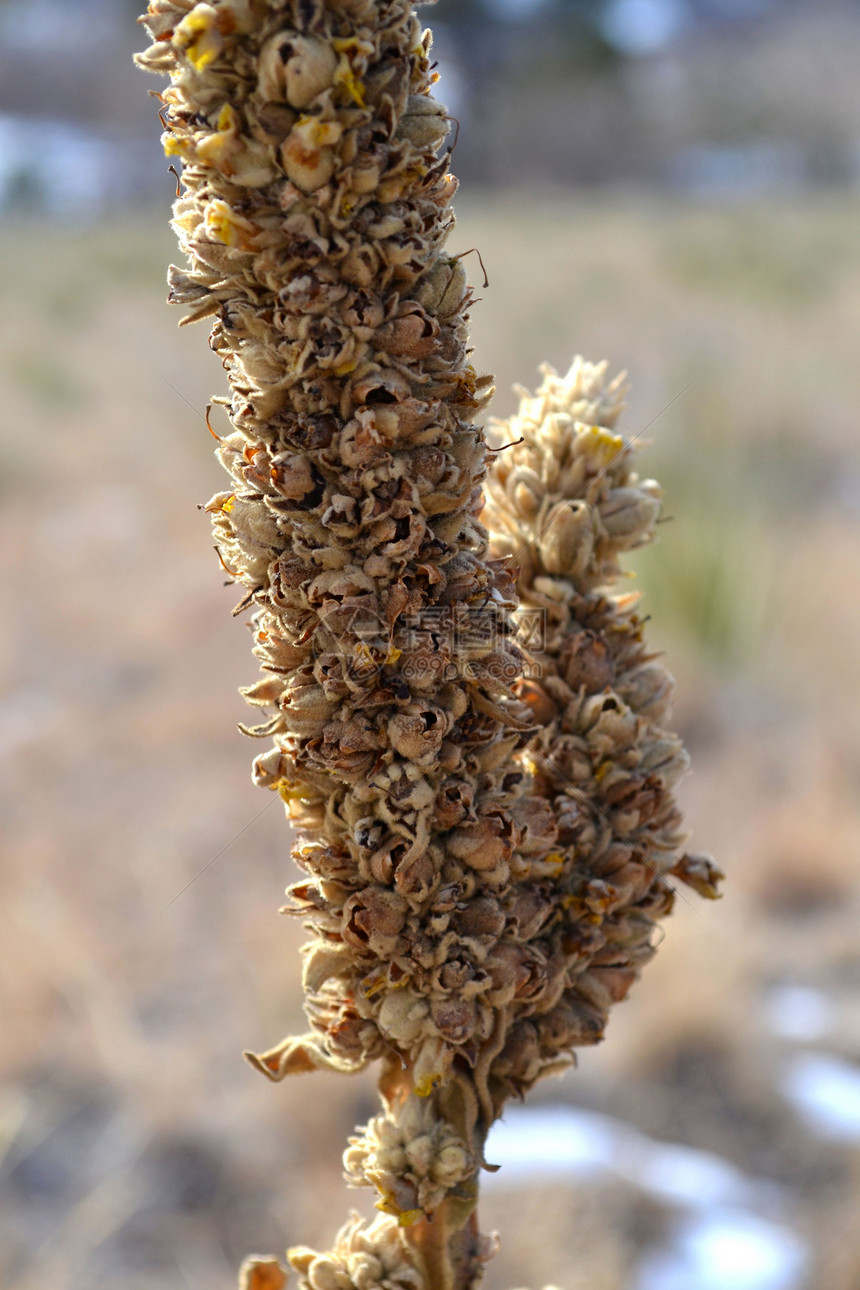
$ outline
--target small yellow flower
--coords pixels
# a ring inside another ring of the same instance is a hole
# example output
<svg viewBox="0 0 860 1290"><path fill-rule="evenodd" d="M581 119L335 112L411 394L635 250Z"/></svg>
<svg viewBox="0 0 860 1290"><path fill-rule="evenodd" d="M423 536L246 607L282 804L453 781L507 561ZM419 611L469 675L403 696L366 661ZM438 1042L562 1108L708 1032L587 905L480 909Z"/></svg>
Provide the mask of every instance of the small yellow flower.
<svg viewBox="0 0 860 1290"><path fill-rule="evenodd" d="M585 446L591 452L598 469L605 469L623 449L624 443L622 436L615 434L603 427L593 425L584 431Z"/></svg>
<svg viewBox="0 0 860 1290"><path fill-rule="evenodd" d="M375 1203L375 1208L382 1212L396 1217L399 1225L403 1227L410 1227L425 1217L424 1212L420 1209L412 1209L404 1211L399 1210L396 1204L388 1194L384 1194L380 1200Z"/></svg>
<svg viewBox="0 0 860 1290"><path fill-rule="evenodd" d="M197 70L202 71L215 61L223 49L223 40L217 28L218 15L214 7L208 4L199 4L178 24L173 37L173 43L182 51Z"/></svg>
<svg viewBox="0 0 860 1290"><path fill-rule="evenodd" d="M364 83L357 77L345 54L341 59L334 78L335 83L345 89L353 101L361 108L366 107L365 90Z"/></svg>
<svg viewBox="0 0 860 1290"><path fill-rule="evenodd" d="M166 157L179 156L185 159L189 150L187 143L174 134L165 134L163 137L163 146L164 152Z"/></svg>
<svg viewBox="0 0 860 1290"><path fill-rule="evenodd" d="M236 147L239 130L239 118L234 108L229 104L225 104L220 111L217 123L217 131L200 138L196 149L199 160L207 164L217 164L222 161L227 153Z"/></svg>
<svg viewBox="0 0 860 1290"><path fill-rule="evenodd" d="M231 208L227 202L217 197L207 204L205 214L205 230L212 238L228 246L249 249L249 236L257 231L253 224Z"/></svg>

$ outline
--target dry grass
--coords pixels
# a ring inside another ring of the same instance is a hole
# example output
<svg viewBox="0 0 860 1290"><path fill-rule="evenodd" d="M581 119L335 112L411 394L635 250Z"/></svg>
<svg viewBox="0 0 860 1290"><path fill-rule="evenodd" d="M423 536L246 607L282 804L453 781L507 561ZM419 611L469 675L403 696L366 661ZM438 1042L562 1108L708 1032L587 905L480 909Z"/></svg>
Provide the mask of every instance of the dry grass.
<svg viewBox="0 0 860 1290"><path fill-rule="evenodd" d="M0 1282L10 1290L226 1289L247 1250L326 1240L346 1205L338 1175L340 1142L370 1108L370 1082L320 1077L271 1090L240 1062L241 1047L266 1045L300 1022L295 928L274 915L290 868L281 811L251 789L236 687L252 677L245 633L231 619L199 503L221 486L200 412L221 378L201 331L180 333L160 298L172 243L159 213L125 227L75 232L7 226L0 253L5 292L0 455L0 553L9 602L0 649L3 857L0 891L3 1099L0 1103ZM626 428L652 441L642 466L666 482L668 523L657 546L636 559L656 639L668 648L680 683L678 713L697 766L683 793L696 845L716 852L732 876L725 902L713 909L682 902L653 968L578 1075L543 1091L626 1116L652 1133L718 1151L752 1172L788 1181L806 1226L823 1234L815 1290L846 1290L860 1254L844 1228L838 1260L825 1253L835 1214L849 1215L860 1193L851 1153L811 1138L772 1091L784 1047L763 1033L760 995L773 981L801 980L831 991L847 1027L833 1045L850 1056L860 958L855 931L860 892L856 660L860 643L856 329L860 255L853 210L833 201L757 211L510 199L464 204L456 248L480 246L492 283L474 317L478 362L500 374L499 414L512 408L511 383L532 383L540 359L564 366L574 349L627 367L634 382ZM624 1290L645 1228L642 1197L619 1191L598 1199L564 1189L523 1212L496 1193L487 1223L521 1221L491 1271L491 1290L516 1282L584 1285L583 1244L601 1252L588 1285Z"/></svg>

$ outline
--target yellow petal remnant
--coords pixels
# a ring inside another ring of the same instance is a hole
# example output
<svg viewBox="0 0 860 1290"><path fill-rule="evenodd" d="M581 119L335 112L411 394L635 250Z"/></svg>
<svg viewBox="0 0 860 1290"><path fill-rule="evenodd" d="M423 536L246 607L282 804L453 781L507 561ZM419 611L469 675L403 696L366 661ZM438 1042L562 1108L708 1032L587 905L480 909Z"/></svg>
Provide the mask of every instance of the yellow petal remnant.
<svg viewBox="0 0 860 1290"><path fill-rule="evenodd" d="M232 493L219 493L214 496L206 505L204 509L210 514L230 513L235 508L236 496Z"/></svg>
<svg viewBox="0 0 860 1290"><path fill-rule="evenodd" d="M424 1210L414 1208L406 1210L400 1210L391 1196L384 1194L381 1199L375 1202L375 1208L380 1211L396 1218L400 1227L409 1227L425 1218Z"/></svg>
<svg viewBox="0 0 860 1290"><path fill-rule="evenodd" d="M336 37L331 40L332 48L339 54L354 52L367 58L374 54L374 46L372 42L356 35L346 37Z"/></svg>
<svg viewBox="0 0 860 1290"><path fill-rule="evenodd" d="M430 1096L434 1090L442 1081L442 1075L438 1073L432 1073L423 1076L417 1080L414 1089L415 1094L421 1098L426 1098Z"/></svg>
<svg viewBox="0 0 860 1290"><path fill-rule="evenodd" d="M613 433L604 427L593 425L585 432L586 440L586 448L591 451L598 464L598 468L605 468L620 454L624 447L623 437Z"/></svg>
<svg viewBox="0 0 860 1290"><path fill-rule="evenodd" d="M193 161L195 158L195 150L193 144L188 140L180 139L174 135L167 133L162 138L164 152L166 157L178 156L184 161Z"/></svg>
<svg viewBox="0 0 860 1290"><path fill-rule="evenodd" d="M178 25L173 37L173 43L179 48L198 71L203 71L217 59L223 48L223 40L218 28L218 13L211 4L198 4Z"/></svg>
<svg viewBox="0 0 860 1290"><path fill-rule="evenodd" d="M250 249L249 237L257 231L255 225L238 213L223 199L217 198L209 202L205 210L205 230L212 239L228 246L246 250Z"/></svg>
<svg viewBox="0 0 860 1290"><path fill-rule="evenodd" d="M284 783L273 786L276 790L283 801L287 803L302 801L304 796L301 789Z"/></svg>
<svg viewBox="0 0 860 1290"><path fill-rule="evenodd" d="M324 121L314 116L304 115L299 120L294 128L293 133L306 147L314 149L336 144L343 134L343 126L338 121Z"/></svg>
<svg viewBox="0 0 860 1290"><path fill-rule="evenodd" d="M200 139L197 143L197 155L199 160L206 164L217 164L223 160L227 152L236 147L240 122L236 112L231 105L225 104L219 114L216 131Z"/></svg>
<svg viewBox="0 0 860 1290"><path fill-rule="evenodd" d="M364 997L369 999L387 987L387 982L385 976L375 979L370 985L363 988Z"/></svg>
<svg viewBox="0 0 860 1290"><path fill-rule="evenodd" d="M336 84L344 88L355 104L363 109L366 105L365 88L364 83L357 77L347 57L344 55L341 59L334 78Z"/></svg>

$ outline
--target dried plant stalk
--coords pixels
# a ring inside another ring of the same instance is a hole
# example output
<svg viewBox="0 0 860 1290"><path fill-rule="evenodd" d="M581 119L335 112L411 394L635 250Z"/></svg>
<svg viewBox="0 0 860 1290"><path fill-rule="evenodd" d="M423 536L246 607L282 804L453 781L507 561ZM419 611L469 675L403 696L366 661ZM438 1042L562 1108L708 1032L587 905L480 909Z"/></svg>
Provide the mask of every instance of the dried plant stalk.
<svg viewBox="0 0 860 1290"><path fill-rule="evenodd" d="M231 431L217 448L232 485L209 502L220 557L249 607L262 678L244 692L249 702L274 713L245 733L274 742L255 762L255 781L281 795L299 834L294 856L307 877L289 889L290 905L312 931L302 972L311 1030L249 1060L271 1080L323 1067L350 1072L379 1060L382 1110L350 1144L344 1161L350 1183L375 1187L382 1216L369 1226L351 1220L331 1253L289 1252L302 1286L320 1290L463 1290L477 1284L492 1243L479 1236L474 1208L486 1134L506 1101L601 1037L609 1003L622 997L650 952L653 920L671 906L670 871L709 892L716 873L705 860L675 860L681 837L671 787L684 764L679 742L658 731L669 681L645 651L634 611L607 591L619 552L650 536L660 499L630 474L630 448L611 434L617 386L602 387L602 369L577 368L567 385L549 377L536 403L525 404L514 429L524 441L491 465L493 548L479 519L490 453L476 421L492 390L468 361L466 322L472 298L460 259L446 251L455 186L443 148L450 119L430 94L429 41L406 0L152 0L144 20L154 42L138 62L172 80L163 96L166 151L184 162L174 224L188 267L170 269L170 299L187 307L185 322L212 317L212 346L229 374ZM549 625L549 636L527 657L516 641L516 564L523 603ZM252 1259L241 1274L248 1290L279 1290L286 1274L276 1260Z"/></svg>

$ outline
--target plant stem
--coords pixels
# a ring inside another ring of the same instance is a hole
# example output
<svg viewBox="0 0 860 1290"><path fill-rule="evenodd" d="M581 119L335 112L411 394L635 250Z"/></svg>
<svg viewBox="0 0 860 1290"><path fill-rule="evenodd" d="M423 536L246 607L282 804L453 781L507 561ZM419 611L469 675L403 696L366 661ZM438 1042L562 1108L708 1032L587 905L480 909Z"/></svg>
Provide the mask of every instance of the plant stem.
<svg viewBox="0 0 860 1290"><path fill-rule="evenodd" d="M421 1221L405 1231L405 1237L424 1280L425 1290L472 1290L480 1280L484 1261L481 1256L482 1245L477 1220L478 1185L474 1185L474 1195L467 1199L449 1196L432 1217Z"/></svg>

